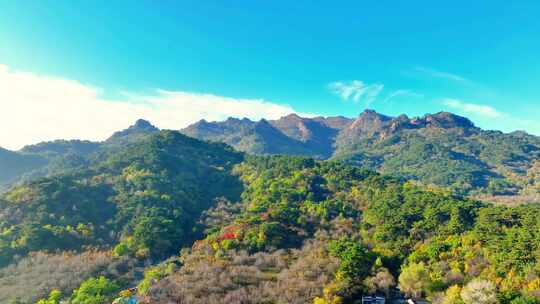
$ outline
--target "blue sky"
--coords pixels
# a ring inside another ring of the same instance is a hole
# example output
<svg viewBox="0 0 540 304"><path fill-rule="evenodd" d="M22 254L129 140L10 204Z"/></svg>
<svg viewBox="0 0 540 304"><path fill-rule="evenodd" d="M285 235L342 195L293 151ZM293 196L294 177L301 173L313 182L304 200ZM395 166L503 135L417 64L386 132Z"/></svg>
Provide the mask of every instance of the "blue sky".
<svg viewBox="0 0 540 304"><path fill-rule="evenodd" d="M32 128L0 138L0 146L16 149L26 143L59 138L75 138L102 139L113 130L125 125L136 116L150 119L158 126L177 129L200 118L217 119L228 116L274 117L290 111L307 114L355 116L368 107L389 115L407 114L413 116L445 110L468 116L480 127L508 131L523 129L540 136L540 1L454 1L444 4L434 1L69 1L20 1L0 0L0 103L8 120L2 120L9 129Z"/></svg>

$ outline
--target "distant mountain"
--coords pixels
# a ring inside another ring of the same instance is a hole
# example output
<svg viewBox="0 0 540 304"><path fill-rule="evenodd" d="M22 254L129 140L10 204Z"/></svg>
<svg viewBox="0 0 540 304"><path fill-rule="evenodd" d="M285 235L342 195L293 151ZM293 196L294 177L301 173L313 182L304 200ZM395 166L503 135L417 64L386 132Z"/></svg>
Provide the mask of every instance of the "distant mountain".
<svg viewBox="0 0 540 304"><path fill-rule="evenodd" d="M225 143L240 151L258 155L284 154L345 161L352 164L425 184L447 187L460 194L471 195L484 199L508 202L518 199L522 201L540 201L540 138L521 131L506 134L498 131L488 131L478 128L467 118L445 112L410 118L405 115L394 117L383 115L372 110L366 110L354 119L339 116L306 118L291 114L276 120L255 120L231 118L221 122L210 122L202 120L182 130L183 134L202 140ZM116 132L104 142L95 142L75 140L60 140L27 146L18 151L0 150L0 191L7 189L8 185L42 176L47 176L87 167L89 161L105 153L143 140L160 131L149 122L141 119L126 129Z"/></svg>
<svg viewBox="0 0 540 304"><path fill-rule="evenodd" d="M341 160L385 173L440 186L449 187L459 193L483 196L497 195L501 198L508 198L520 194L537 199L540 187L540 138L523 132L504 133L496 131L488 131L477 128L468 118L445 112L410 118L405 115L394 117L383 115L371 110L366 110L355 119L340 117L329 117L303 118L293 114L274 120L256 122L246 119L239 120L231 118L223 122L211 122L201 121L181 131L185 134L199 139L224 142L242 151L255 154L282 154L303 155L323 159Z"/></svg>
<svg viewBox="0 0 540 304"><path fill-rule="evenodd" d="M240 119L230 118L222 122L209 122L202 120L182 130L184 134L200 139L224 142L241 151L259 155L274 154L303 155L323 159L331 157L333 150L332 146L335 138L341 129L350 124L353 120L342 117L330 117L302 118L295 114L291 114L278 120L262 120L257 123L246 118Z"/></svg>
<svg viewBox="0 0 540 304"><path fill-rule="evenodd" d="M14 181L25 173L38 168L45 166L49 162L45 158L41 156L15 152L0 148L0 190L1 188L1 184L6 184Z"/></svg>
<svg viewBox="0 0 540 304"><path fill-rule="evenodd" d="M342 117L332 117L328 118L318 117L312 119L308 118L302 118L295 114L291 114L278 120L270 121L272 125L286 135L300 142L312 153L308 155L319 158L327 158L332 155L334 138L336 137L340 130L350 124L350 119Z"/></svg>
<svg viewBox="0 0 540 304"><path fill-rule="evenodd" d="M26 146L22 148L19 152L31 154L56 155L63 155L71 153L83 155L88 155L91 153L96 151L100 146L100 144L96 142L76 140L55 140L57 141L44 142L33 145Z"/></svg>
<svg viewBox="0 0 540 304"><path fill-rule="evenodd" d="M455 300L455 290L466 299L478 283L489 287L491 299L505 299L503 303L535 303L540 275L533 270L539 268L540 204L527 204L513 208L495 206L459 196L447 190L406 181L409 177L426 184L444 185L467 194L516 194L537 193L540 171L538 138L522 132L506 133L480 130L467 119L445 112L412 119L404 115L394 118L368 110L352 121L345 118L302 118L292 114L276 121L228 120L222 123L201 122L192 131L232 140L258 153L310 153L384 171L402 178L385 175L337 161L322 161L296 156L253 156L235 151L224 143L208 143L171 130L157 131L142 120L103 143L64 141L44 143L17 151L0 150L2 170L19 176L34 166L46 177L19 182L0 195L0 303L33 303L60 302L109 303L127 301L134 293L148 303L356 303L366 294L387 294L397 285L406 296L425 295L430 299Z"/></svg>
<svg viewBox="0 0 540 304"><path fill-rule="evenodd" d="M146 120L139 119L131 126L124 130L116 132L104 142L107 144L126 144L136 142L153 134L158 133L159 129Z"/></svg>
<svg viewBox="0 0 540 304"><path fill-rule="evenodd" d="M58 140L40 143L26 146L18 151L12 151L0 148L0 192L8 188L11 184L39 177L52 175L82 168L88 165L89 159L105 151L129 144L137 142L146 138L150 135L157 133L160 130L144 120L137 120L135 124L124 130L116 132L104 142L95 142L83 140Z"/></svg>

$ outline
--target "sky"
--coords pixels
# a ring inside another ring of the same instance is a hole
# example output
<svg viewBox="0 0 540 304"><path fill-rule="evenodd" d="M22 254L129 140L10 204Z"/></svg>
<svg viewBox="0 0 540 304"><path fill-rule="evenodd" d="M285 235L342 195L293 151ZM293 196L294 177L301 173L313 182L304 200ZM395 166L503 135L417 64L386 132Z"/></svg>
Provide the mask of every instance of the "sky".
<svg viewBox="0 0 540 304"><path fill-rule="evenodd" d="M307 116L356 116L367 108L389 115L419 116L440 111L450 111L467 117L480 127L508 132L520 129L540 136L540 1L452 1L444 4L439 1L254 1L242 0L172 1L0 0L0 147L16 150L25 145L53 139L78 139L103 140L113 132L127 127L139 118L147 119L160 128L179 129L204 118L209 121L237 117L276 119L292 112Z"/></svg>

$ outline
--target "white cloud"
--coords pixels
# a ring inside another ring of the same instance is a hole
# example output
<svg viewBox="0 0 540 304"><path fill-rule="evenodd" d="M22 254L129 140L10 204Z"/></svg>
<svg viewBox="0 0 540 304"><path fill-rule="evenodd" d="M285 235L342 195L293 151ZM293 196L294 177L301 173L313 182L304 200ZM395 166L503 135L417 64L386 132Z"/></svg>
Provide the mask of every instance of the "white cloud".
<svg viewBox="0 0 540 304"><path fill-rule="evenodd" d="M413 72L419 73L435 78L439 78L448 80L462 84L472 86L476 84L473 81L459 75L451 73L428 68L424 67L417 67L413 68Z"/></svg>
<svg viewBox="0 0 540 304"><path fill-rule="evenodd" d="M394 98L396 98L402 96L407 96L415 98L423 98L424 96L425 95L421 94L408 90L401 89L392 92L386 96L383 102L387 102Z"/></svg>
<svg viewBox="0 0 540 304"><path fill-rule="evenodd" d="M383 89L385 87L381 84L371 84L369 85L359 80L353 80L349 82L345 82L339 81L330 83L328 87L334 94L338 95L341 99L346 100L351 100L355 102L363 102L367 106L372 103Z"/></svg>
<svg viewBox="0 0 540 304"><path fill-rule="evenodd" d="M443 104L453 109L459 110L468 113L489 118L498 118L504 115L491 106L471 103L468 103L455 99L448 98L443 100Z"/></svg>
<svg viewBox="0 0 540 304"><path fill-rule="evenodd" d="M113 100L101 97L101 89L83 84L76 81L12 70L6 66L0 65L0 148L17 149L27 144L56 139L77 139L104 140L115 131L125 128L139 118L147 119L160 128L179 129L201 119L212 120L221 120L230 117L246 117L252 119L268 118L273 119L295 112L291 106L274 103L259 99L239 99L206 94L157 90L150 96L127 92L125 95L127 100Z"/></svg>

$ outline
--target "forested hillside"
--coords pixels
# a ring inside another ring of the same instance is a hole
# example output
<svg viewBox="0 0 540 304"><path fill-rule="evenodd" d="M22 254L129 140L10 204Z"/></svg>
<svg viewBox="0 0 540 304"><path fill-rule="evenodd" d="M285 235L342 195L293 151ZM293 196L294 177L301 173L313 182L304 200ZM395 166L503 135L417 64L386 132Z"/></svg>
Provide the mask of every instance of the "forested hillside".
<svg viewBox="0 0 540 304"><path fill-rule="evenodd" d="M0 148L0 188L0 192L4 191L12 185L20 182L34 179L38 177L51 176L58 174L76 170L83 169L88 166L92 158L101 151L115 149L141 140L159 131L156 127L152 126L148 121L138 120L135 124L124 130L116 132L104 142L93 142L84 140L59 140L35 144L26 146L17 151L11 151Z"/></svg>
<svg viewBox="0 0 540 304"><path fill-rule="evenodd" d="M215 198L222 196L236 201L242 191L240 181L230 175L231 168L241 161L243 156L222 144L208 144L171 131L164 131L156 135L120 149L103 151L86 168L65 174L35 180L13 188L6 192L0 201L0 262L1 266L27 264L25 256L33 256L38 252L46 253L46 257L59 251L94 252L100 256L109 251L114 256L128 255L143 261L155 261L171 256L203 235L196 222L203 211L213 205ZM35 300L40 291L21 290L20 295L26 302ZM17 296L15 292L0 294L0 303ZM4 283L8 290L16 290L15 286L7 288L13 281L6 277ZM40 273L42 284L48 284L47 273ZM7 271L8 276L14 275Z"/></svg>
<svg viewBox="0 0 540 304"><path fill-rule="evenodd" d="M2 197L0 205L0 255L3 266L0 270L0 302L52 304L68 301L72 303L110 303L115 298L127 294L121 290L136 286L139 299L152 303L352 303L368 294L394 294L397 285L406 296L429 299L435 303L540 303L540 223L537 219L540 206L531 204L515 207L497 207L461 197L441 188L423 186L335 161L321 161L300 157L276 156L248 156L234 151L226 145L201 142L173 131L162 131L114 150L104 150L93 157L85 168L28 182L10 189Z"/></svg>
<svg viewBox="0 0 540 304"><path fill-rule="evenodd" d="M367 294L390 294L397 284L406 295L418 298L426 297L437 303L537 303L540 279L538 275L539 224L535 217L540 209L536 204L517 208L495 207L454 197L439 190L422 189L412 184L333 162L320 162L300 158L274 157L270 158L251 158L236 168L246 186L240 206L220 205L209 211L208 235L179 257L180 268L171 267L170 260L148 271L141 291L151 303L306 303L352 303ZM151 288L147 284L150 278L161 278ZM477 296L489 298L485 302L475 301Z"/></svg>
<svg viewBox="0 0 540 304"><path fill-rule="evenodd" d="M342 161L385 174L416 181L422 184L448 188L457 193L485 201L509 204L517 204L527 202L540 202L540 139L524 132L505 133L479 129L467 118L444 112L415 118L405 116L391 117L368 110L355 119L340 117L325 117L305 118L292 114L277 120L263 120L256 122L246 119L231 118L222 122L201 121L182 130L184 134L198 139L225 143L240 151L256 155L293 155ZM104 142L94 142L74 140L69 141L61 140L28 146L18 151L0 150L0 192L19 182L45 176L50 176L84 168L102 151L113 150L135 143L160 131L147 121L139 120L132 126L117 132Z"/></svg>
<svg viewBox="0 0 540 304"><path fill-rule="evenodd" d="M340 160L382 173L418 181L423 184L447 187L460 194L473 196L482 200L509 203L540 202L540 139L524 132L504 133L497 131L488 131L478 128L466 118L445 112L414 118L405 116L391 117L367 110L356 119L333 117L302 118L296 115L290 115L274 121L253 122L249 120L230 119L223 122L199 122L183 130L185 134L202 139L227 143L240 150L259 155L279 154L300 155L324 159ZM261 123L265 125L264 129L260 128Z"/></svg>
<svg viewBox="0 0 540 304"><path fill-rule="evenodd" d="M301 1L145 0L133 1L51 0L0 0L0 304L540 304L540 1Z"/></svg>

